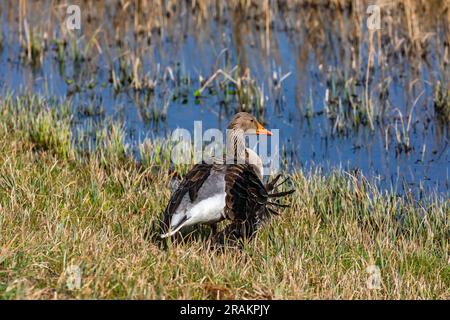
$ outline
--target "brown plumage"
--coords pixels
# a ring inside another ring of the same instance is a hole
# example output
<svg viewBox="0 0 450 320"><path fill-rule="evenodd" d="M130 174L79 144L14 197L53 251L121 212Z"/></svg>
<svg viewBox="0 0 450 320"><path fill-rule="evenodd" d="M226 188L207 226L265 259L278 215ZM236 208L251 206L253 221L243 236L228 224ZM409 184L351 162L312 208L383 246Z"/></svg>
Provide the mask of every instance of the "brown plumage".
<svg viewBox="0 0 450 320"><path fill-rule="evenodd" d="M166 208L164 218L164 223L169 226L169 222L168 220L175 211L179 205L186 193L188 192L191 203L197 199L198 192L201 187L210 174L213 165L201 163L202 164L197 164L189 171L180 184L177 189L173 194Z"/></svg>
<svg viewBox="0 0 450 320"><path fill-rule="evenodd" d="M286 182L286 180L277 185L276 184L281 175L276 176L272 181L264 185L254 172L252 168L245 164L243 165L229 165L226 176L227 184L227 189L225 213L226 217L233 222L228 225L219 233L215 235L214 240L215 244L222 245L226 242L235 246L239 240L252 238L265 222L269 220L271 216L280 214L275 209L278 207L288 207L273 201L270 199L280 198L292 194L295 190L293 189L282 192L275 193L272 191L282 184Z"/></svg>

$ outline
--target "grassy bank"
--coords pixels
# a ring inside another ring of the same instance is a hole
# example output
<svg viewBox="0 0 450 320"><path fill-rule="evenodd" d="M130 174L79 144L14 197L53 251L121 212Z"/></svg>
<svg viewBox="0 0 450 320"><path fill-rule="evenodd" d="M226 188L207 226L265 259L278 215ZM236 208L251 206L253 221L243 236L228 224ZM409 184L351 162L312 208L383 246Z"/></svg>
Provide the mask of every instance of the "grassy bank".
<svg viewBox="0 0 450 320"><path fill-rule="evenodd" d="M284 210L279 218L272 221L243 251L229 250L218 252L210 250L202 240L195 240L182 244L169 244L168 250L161 249L150 241L147 236L152 222L162 211L170 195L169 185L170 171L160 145L146 141L141 149L148 156L142 167L129 157L119 128L111 126L99 131L90 147L82 147L81 138L72 133L69 112L54 112L37 99L22 99L4 98L0 103L0 299L29 298L33 299L52 298L192 298L196 299L235 298L400 298L449 298L450 277L449 260L449 200L430 197L419 202L407 196L401 197L380 191L359 175L340 172L325 176L319 172L305 173L300 171L291 175L293 185L298 191L292 199L292 207ZM369 290L366 283L374 266L378 266L381 277L380 290Z"/></svg>

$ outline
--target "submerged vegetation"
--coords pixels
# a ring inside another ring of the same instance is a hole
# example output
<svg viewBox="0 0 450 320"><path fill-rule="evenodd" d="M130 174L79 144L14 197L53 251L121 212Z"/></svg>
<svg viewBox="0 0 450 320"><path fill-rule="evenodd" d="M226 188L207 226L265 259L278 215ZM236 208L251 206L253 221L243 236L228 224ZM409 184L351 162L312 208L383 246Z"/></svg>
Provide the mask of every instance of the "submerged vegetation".
<svg viewBox="0 0 450 320"><path fill-rule="evenodd" d="M442 85L439 81L435 89L434 106L435 111L438 117L442 122L446 123L450 123L450 89L448 86Z"/></svg>
<svg viewBox="0 0 450 320"><path fill-rule="evenodd" d="M0 39L4 50L0 51L0 86L4 92L38 91L46 96L69 97L75 106L73 121L89 125L111 118L120 123L125 131L136 131L127 144L135 145L150 133L162 137L177 127L191 125L194 120L202 120L218 127L237 111L251 112L261 121L281 130L282 142L291 158L287 160L287 165L312 167L311 161L324 167L335 167L347 162L352 166L362 157L365 173L384 172L386 185L404 180L415 186L425 181L441 191L447 192L439 171L429 167L448 164L449 119L448 114L450 18L449 2L444 0L393 1L374 3L367 1L335 0L314 1L310 0L264 1L243 0L149 1L70 1L81 8L81 30L67 29L67 1L31 0L0 2ZM372 30L367 27L369 5L379 5L381 12L380 29Z"/></svg>
<svg viewBox="0 0 450 320"><path fill-rule="evenodd" d="M450 1L422 0L375 1L382 9L380 30L369 30L366 23L369 1L335 0L239 0L69 1L81 7L82 30L68 30L65 23L68 0L2 1L0 5L0 299L133 298L229 299L342 298L449 299L450 275L449 141L450 137ZM186 173L190 165L172 165L170 131L199 119L218 128L237 111L250 111L263 123L280 129L282 162L293 187L301 191L292 196L292 204L240 250L215 251L209 248L209 228L198 227L187 240L162 248L152 241L152 227L169 199L172 184ZM349 162L345 169L321 170L325 160L343 168ZM368 288L379 270L379 288ZM437 181L431 191L422 187L431 180Z"/></svg>
<svg viewBox="0 0 450 320"><path fill-rule="evenodd" d="M319 171L310 172L296 171L290 175L291 183L299 192L292 199L292 207L286 209L241 250L229 249L214 251L208 247L208 231L199 229L183 243L169 243L169 248L163 249L151 241L152 224L160 215L170 195L169 183L174 171L164 141L144 141L139 148L146 160L138 163L125 145L122 128L113 124L96 132L93 148L86 154L78 136L66 130L71 121L70 113L60 112L69 103L63 101L50 105L36 97L16 98L7 97L0 102L0 299L29 298L182 298L205 299L254 298L260 299L307 298L447 298L450 284L449 245L450 202L446 199L429 195L418 201L413 197L379 190L358 172L336 172L326 175ZM369 289L368 282L373 275L371 270L379 270L381 282L378 289Z"/></svg>
<svg viewBox="0 0 450 320"><path fill-rule="evenodd" d="M4 16L9 22L17 16L17 23L10 22L8 35L3 37L10 42L18 38L20 53L38 69L45 68L44 62L54 59L60 64L60 75L68 84L69 93L75 88L93 90L100 85L111 86L116 94L133 91L138 95L153 96L172 90L172 98L186 104L190 98L201 104L200 94L220 95L219 101L238 110L250 110L264 117L269 100L280 111L285 110L286 98L283 93L283 80L295 70L296 89L300 100L297 106L305 115L311 88L309 84L308 53L314 57L320 79L326 81L325 110L337 132L362 125L374 130L376 125L385 126L392 122L391 115L400 110L405 118L409 117L411 103L423 89L431 93L438 83L448 84L450 80L448 70L450 33L447 1L400 1L378 4L383 10L380 28L374 31L366 27L368 1L333 0L320 2L305 0L273 1L249 1L235 0L223 2L211 0L189 1L115 1L107 4L90 1L72 1L81 7L83 27L80 31L66 29L65 1L52 2L43 0L34 2L19 0L19 11L15 2L6 2L2 7ZM212 20L223 30L222 40L214 43L213 52L207 59L205 67L192 71L189 60L180 62L178 48L183 48L191 37L200 44L216 30L208 25ZM292 49L300 55L295 66L284 64L281 60L280 34L289 37ZM391 92L399 88L405 90L404 106L392 106ZM38 8L45 8L42 14L29 15ZM166 50L173 51L174 57L164 55ZM220 82L217 75L222 75L224 80ZM329 24L315 23L328 20ZM433 101L424 101L425 106ZM438 115L441 109L435 108Z"/></svg>

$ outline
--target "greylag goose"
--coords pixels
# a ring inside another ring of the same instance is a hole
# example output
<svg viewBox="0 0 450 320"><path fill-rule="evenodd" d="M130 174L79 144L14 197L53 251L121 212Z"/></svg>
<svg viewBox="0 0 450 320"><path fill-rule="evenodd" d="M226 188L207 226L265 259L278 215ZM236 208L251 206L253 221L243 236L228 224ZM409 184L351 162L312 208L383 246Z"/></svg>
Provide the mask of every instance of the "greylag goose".
<svg viewBox="0 0 450 320"><path fill-rule="evenodd" d="M245 134L262 134L271 135L271 132L266 129L250 114L242 112L235 115L228 127L227 136L227 154L225 163L221 162L212 164L202 163L197 164L189 171L172 196L164 212L161 227L162 231L161 238L172 236L183 228L197 224L208 224L212 225L224 219L244 221L249 215L258 213L258 217L275 211L268 206L277 204L269 201L269 191L263 184L262 180L263 172L262 161L254 151L245 147ZM252 222L257 224L256 215Z"/></svg>

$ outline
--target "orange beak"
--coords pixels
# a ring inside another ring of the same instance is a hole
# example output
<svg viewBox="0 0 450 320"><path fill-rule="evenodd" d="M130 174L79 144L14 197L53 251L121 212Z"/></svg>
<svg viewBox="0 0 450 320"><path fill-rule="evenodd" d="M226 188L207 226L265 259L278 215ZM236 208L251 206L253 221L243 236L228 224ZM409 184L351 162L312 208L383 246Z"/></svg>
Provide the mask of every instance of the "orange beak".
<svg viewBox="0 0 450 320"><path fill-rule="evenodd" d="M272 132L266 129L259 123L257 123L257 127L256 134L259 135L265 135L272 136Z"/></svg>

